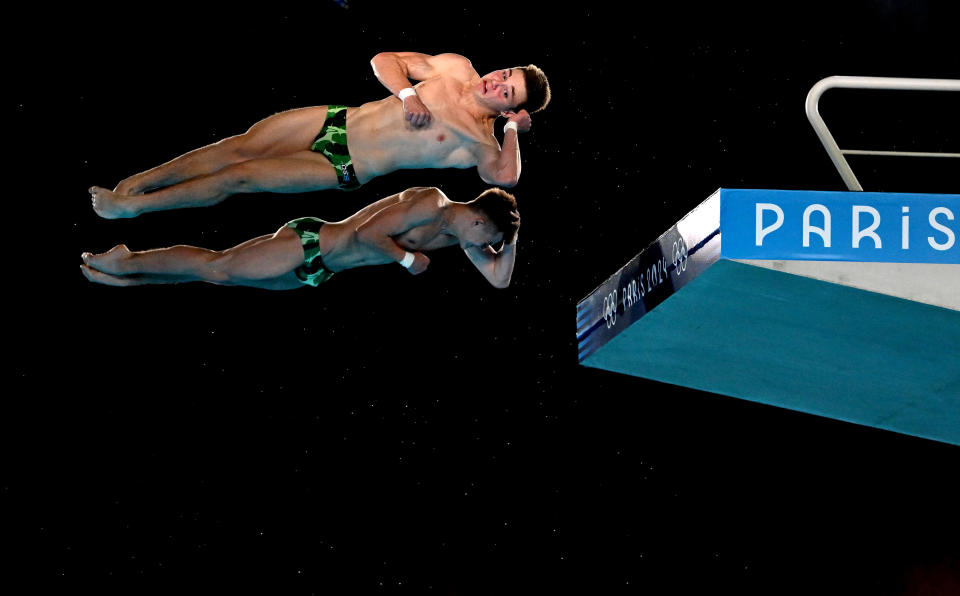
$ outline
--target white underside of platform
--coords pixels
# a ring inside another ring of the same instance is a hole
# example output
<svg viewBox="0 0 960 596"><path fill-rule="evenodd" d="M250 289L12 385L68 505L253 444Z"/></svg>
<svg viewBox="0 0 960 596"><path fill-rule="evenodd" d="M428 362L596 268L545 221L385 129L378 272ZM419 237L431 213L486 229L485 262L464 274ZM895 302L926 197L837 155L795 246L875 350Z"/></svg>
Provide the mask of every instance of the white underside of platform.
<svg viewBox="0 0 960 596"><path fill-rule="evenodd" d="M742 260L737 258L737 262L875 292L954 310L960 311L960 265L952 264L853 262L845 261Z"/></svg>

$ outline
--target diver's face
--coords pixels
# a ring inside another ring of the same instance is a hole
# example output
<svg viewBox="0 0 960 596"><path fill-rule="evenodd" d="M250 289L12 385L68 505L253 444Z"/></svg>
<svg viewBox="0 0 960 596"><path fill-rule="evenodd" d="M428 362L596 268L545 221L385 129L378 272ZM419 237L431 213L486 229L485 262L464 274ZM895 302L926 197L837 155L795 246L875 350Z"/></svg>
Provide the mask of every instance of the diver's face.
<svg viewBox="0 0 960 596"><path fill-rule="evenodd" d="M521 70L512 68L494 71L483 76L476 89L478 95L486 104L500 112L512 110L526 101L527 97L525 80Z"/></svg>
<svg viewBox="0 0 960 596"><path fill-rule="evenodd" d="M473 248L485 249L503 240L503 234L494 226L481 219L475 219L466 232L460 240L462 249Z"/></svg>

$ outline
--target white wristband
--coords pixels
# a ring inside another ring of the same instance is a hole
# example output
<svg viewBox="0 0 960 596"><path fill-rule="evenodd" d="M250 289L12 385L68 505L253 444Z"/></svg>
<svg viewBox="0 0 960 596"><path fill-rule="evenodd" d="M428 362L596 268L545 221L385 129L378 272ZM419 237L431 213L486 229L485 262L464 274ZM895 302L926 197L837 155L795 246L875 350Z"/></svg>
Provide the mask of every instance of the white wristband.
<svg viewBox="0 0 960 596"><path fill-rule="evenodd" d="M503 131L505 135L507 131L508 130L512 129L513 130L519 134L518 130L518 126L516 122L514 121L508 121L504 126Z"/></svg>
<svg viewBox="0 0 960 596"><path fill-rule="evenodd" d="M405 255L402 260L399 261L399 264L405 268L409 268L413 263L415 259L415 255L409 252L405 252Z"/></svg>
<svg viewBox="0 0 960 596"><path fill-rule="evenodd" d="M398 98L402 101L407 97L417 94L414 88L408 87L400 90L398 94Z"/></svg>

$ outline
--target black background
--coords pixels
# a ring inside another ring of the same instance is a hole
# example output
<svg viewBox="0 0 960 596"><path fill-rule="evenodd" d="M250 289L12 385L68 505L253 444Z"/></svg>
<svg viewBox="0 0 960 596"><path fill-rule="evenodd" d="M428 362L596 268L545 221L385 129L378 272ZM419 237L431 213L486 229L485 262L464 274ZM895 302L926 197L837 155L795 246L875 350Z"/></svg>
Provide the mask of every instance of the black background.
<svg viewBox="0 0 960 596"><path fill-rule="evenodd" d="M8 23L8 127L7 214L8 380L2 417L4 542L17 553L4 564L36 580L109 585L118 577L188 586L262 582L295 594L386 591L452 594L579 592L586 593L921 594L923 587L959 587L957 447L580 367L576 359L574 304L718 187L841 190L845 188L802 113L805 94L817 80L833 74L960 78L955 39L958 11L948 1L796 3L784 9L736 3L707 9L688 3L623 12L613 4L458 6L353 2L348 9L324 0L309 9L167 5L116 10L37 8ZM523 172L516 193L524 220L514 281L508 290L491 289L458 251L433 253L429 272L414 278L396 266L347 271L319 289L275 292L197 284L120 289L89 284L78 271L79 254L125 243L135 250L181 243L224 249L306 214L333 220L410 185L437 185L455 200L470 200L486 187L473 170L401 171L375 180L353 193L239 196L211 208L147 214L134 220L102 221L90 209L87 186L105 185L235 133L282 109L331 103L354 105L386 95L369 68L369 58L383 50L463 53L479 72L534 62L549 75L555 99L521 138ZM960 152L960 121L955 94L832 91L821 109L842 147ZM850 160L867 191L957 192L955 162L871 158Z"/></svg>

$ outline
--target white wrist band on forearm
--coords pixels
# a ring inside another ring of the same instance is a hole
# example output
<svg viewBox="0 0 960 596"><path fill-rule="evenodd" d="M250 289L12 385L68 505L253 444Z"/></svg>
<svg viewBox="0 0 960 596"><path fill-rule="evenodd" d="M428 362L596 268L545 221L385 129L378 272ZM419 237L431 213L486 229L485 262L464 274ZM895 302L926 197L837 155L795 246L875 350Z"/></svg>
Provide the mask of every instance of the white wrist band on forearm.
<svg viewBox="0 0 960 596"><path fill-rule="evenodd" d="M504 134L506 134L507 130L513 129L511 130L513 130L519 134L518 130L518 126L516 122L514 121L510 121L505 124L503 130Z"/></svg>
<svg viewBox="0 0 960 596"><path fill-rule="evenodd" d="M413 263L415 259L415 255L409 252L405 252L405 256L398 262L405 268L409 268Z"/></svg>
<svg viewBox="0 0 960 596"><path fill-rule="evenodd" d="M416 95L415 88L410 87L400 90L398 94L398 98L402 101L407 97L412 95Z"/></svg>

